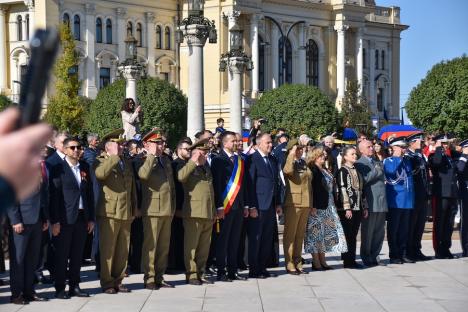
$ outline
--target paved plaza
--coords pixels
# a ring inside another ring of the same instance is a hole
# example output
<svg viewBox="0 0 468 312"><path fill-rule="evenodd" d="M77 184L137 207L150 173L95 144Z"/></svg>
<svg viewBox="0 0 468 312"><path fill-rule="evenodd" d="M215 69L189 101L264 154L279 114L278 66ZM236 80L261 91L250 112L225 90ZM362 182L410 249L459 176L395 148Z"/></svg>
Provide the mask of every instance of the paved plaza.
<svg viewBox="0 0 468 312"><path fill-rule="evenodd" d="M166 275L166 280L174 282L177 288L152 291L143 289L142 275L132 275L123 282L134 291L129 294L107 295L101 293L94 267L85 267L82 271L83 280L81 287L93 295L89 298L73 298L69 300L52 300L42 303L34 303L24 306L8 304L10 294L8 286L1 286L0 291L0 312L17 311L25 312L30 311L64 312L70 311L109 311L113 312L152 311L179 311L183 312L202 311L219 312L238 311L357 311L361 312L394 311L467 311L468 303L468 257L451 260L434 260L412 264L379 266L362 270L343 269L338 257L331 256L327 258L336 270L321 272L312 272L308 275L294 276L287 275L282 267L275 270L280 276L263 280L252 279L230 283L219 282L212 285L200 286L185 285L184 274ZM54 289L41 286L37 291L43 296L53 299ZM428 255L432 255L431 241L423 240L423 251ZM381 259L388 264L388 249L385 241ZM454 239L452 250L455 254L460 254L460 242ZM311 265L305 265L308 270Z"/></svg>

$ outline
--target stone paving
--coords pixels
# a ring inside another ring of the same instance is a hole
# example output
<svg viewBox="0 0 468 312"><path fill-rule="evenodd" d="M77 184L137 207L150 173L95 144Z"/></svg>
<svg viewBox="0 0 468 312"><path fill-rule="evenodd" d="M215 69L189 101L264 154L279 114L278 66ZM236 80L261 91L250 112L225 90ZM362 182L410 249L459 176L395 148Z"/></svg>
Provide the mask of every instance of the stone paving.
<svg viewBox="0 0 468 312"><path fill-rule="evenodd" d="M166 280L174 282L177 288L152 291L143 289L142 275L132 275L123 282L134 291L128 294L107 295L101 294L94 267L85 267L82 272L83 280L81 287L93 295L89 298L73 298L69 300L59 300L55 299L42 303L34 303L24 306L17 306L8 303L10 293L8 286L0 286L0 312L17 311L38 311L57 312L78 311L82 312L95 311L127 312L138 311L181 311L185 312L198 311L224 312L235 311L239 312L248 311L369 311L373 312L382 311L468 311L468 257L450 260L434 260L412 264L380 266L361 270L343 269L338 257L332 255L327 258L335 269L331 271L321 272L312 272L308 275L294 276L286 275L283 268L274 269L280 276L263 280L252 279L230 283L219 282L212 285L197 286L185 285L183 274L166 275ZM53 298L53 288L40 287L37 292L49 298ZM428 255L432 255L431 242L426 240L423 244L423 251ZM380 259L388 264L388 252L386 242ZM452 250L456 254L460 254L460 242L454 240ZM308 270L311 265L305 265Z"/></svg>

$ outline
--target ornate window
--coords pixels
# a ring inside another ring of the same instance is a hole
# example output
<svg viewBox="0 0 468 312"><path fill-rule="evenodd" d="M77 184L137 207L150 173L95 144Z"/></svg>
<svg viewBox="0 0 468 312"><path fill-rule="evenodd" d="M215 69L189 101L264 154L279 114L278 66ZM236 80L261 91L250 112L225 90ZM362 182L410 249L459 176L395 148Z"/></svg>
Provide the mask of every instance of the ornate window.
<svg viewBox="0 0 468 312"><path fill-rule="evenodd" d="M96 21L96 42L98 43L102 43L102 20L101 18L97 18Z"/></svg>
<svg viewBox="0 0 468 312"><path fill-rule="evenodd" d="M375 52L375 69L379 69L379 50L376 49Z"/></svg>
<svg viewBox="0 0 468 312"><path fill-rule="evenodd" d="M265 75L265 43L262 37L260 35L259 37L258 46L259 54L259 61L258 65L259 79L258 85L259 89L259 91L264 91L266 86L265 85L265 80L266 82Z"/></svg>
<svg viewBox="0 0 468 312"><path fill-rule="evenodd" d="M161 26L157 25L156 28L156 47L157 49L161 49L162 45L162 31Z"/></svg>
<svg viewBox="0 0 468 312"><path fill-rule="evenodd" d="M171 48L171 31L169 27L167 25L165 28L165 48L166 50L170 50Z"/></svg>
<svg viewBox="0 0 468 312"><path fill-rule="evenodd" d="M18 15L16 21L17 19L17 41L22 41L23 39L23 33L22 16L20 15ZM3 25L2 26L3 28Z"/></svg>
<svg viewBox="0 0 468 312"><path fill-rule="evenodd" d="M383 49L381 52L381 69L384 70L385 70L385 52Z"/></svg>
<svg viewBox="0 0 468 312"><path fill-rule="evenodd" d="M70 25L70 17L68 13L65 13L63 16L62 22L68 25L69 27Z"/></svg>
<svg viewBox="0 0 468 312"><path fill-rule="evenodd" d="M29 40L30 36L30 31L29 33L30 25L30 21L29 14L27 14L26 17L26 40Z"/></svg>
<svg viewBox="0 0 468 312"><path fill-rule="evenodd" d="M127 22L127 36L133 35L133 25L131 21Z"/></svg>
<svg viewBox="0 0 468 312"><path fill-rule="evenodd" d="M101 89L105 87L110 84L110 68L101 67L100 70L100 74L99 89Z"/></svg>
<svg viewBox="0 0 468 312"><path fill-rule="evenodd" d="M306 74L307 85L314 86L318 87L319 83L319 51L316 42L310 39L307 44L306 49L306 59L307 63Z"/></svg>
<svg viewBox="0 0 468 312"><path fill-rule="evenodd" d="M137 23L136 32L138 42L138 46L141 47L142 47L143 40L143 36L142 25L141 23Z"/></svg>
<svg viewBox="0 0 468 312"><path fill-rule="evenodd" d="M278 47L279 51L279 87L285 83L292 83L292 48L289 39L283 37L279 39ZM285 53L285 58L284 56ZM284 73L284 78L283 76Z"/></svg>
<svg viewBox="0 0 468 312"><path fill-rule="evenodd" d="M107 19L106 22L106 43L108 44L112 44L112 23L111 19Z"/></svg>
<svg viewBox="0 0 468 312"><path fill-rule="evenodd" d="M80 39L80 19L79 15L75 15L74 18L74 26L73 31L74 35L74 39L79 41Z"/></svg>

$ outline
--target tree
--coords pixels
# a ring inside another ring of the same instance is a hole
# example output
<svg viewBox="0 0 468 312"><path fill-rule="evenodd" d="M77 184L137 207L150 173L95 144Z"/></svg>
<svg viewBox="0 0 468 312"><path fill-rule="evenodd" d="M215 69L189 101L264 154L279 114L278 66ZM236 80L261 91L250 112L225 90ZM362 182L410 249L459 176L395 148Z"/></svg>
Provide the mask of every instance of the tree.
<svg viewBox="0 0 468 312"><path fill-rule="evenodd" d="M2 111L8 107L13 104L11 100L6 96L2 94L0 94L0 111Z"/></svg>
<svg viewBox="0 0 468 312"><path fill-rule="evenodd" d="M87 108L86 105L90 102L77 95L81 84L78 78L78 73L75 69L79 62L78 56L75 51L75 45L73 37L68 24L64 23L60 27L60 37L62 52L60 57L55 64L54 73L56 79L55 84L56 93L50 99L44 119L49 123L55 126L61 130L66 130L73 134L77 134L81 132L84 124L84 114Z"/></svg>
<svg viewBox="0 0 468 312"><path fill-rule="evenodd" d="M338 119L338 113L334 105L327 96L322 93L317 87L291 84L286 84L278 88L265 92L262 96L252 107L250 114L252 118L258 118L262 117L267 119L267 124L261 127L266 131L270 131L276 128L281 127L287 129L290 134L296 136L305 133L315 138L321 135L333 132L336 128Z"/></svg>
<svg viewBox="0 0 468 312"><path fill-rule="evenodd" d="M415 126L430 132L449 132L461 137L465 137L468 132L468 58L465 54L464 56L448 61L444 61L435 65L428 73L424 79L411 91L409 99L405 106L409 117Z"/></svg>
<svg viewBox="0 0 468 312"><path fill-rule="evenodd" d="M347 86L346 91L342 103L342 109L340 114L340 118L342 122L343 127L348 128L353 128L359 131L364 132L369 135L372 133L373 128L371 118L371 114L369 108L368 102L364 96L359 94L359 90L360 88L359 83L355 80L349 80Z"/></svg>
<svg viewBox="0 0 468 312"><path fill-rule="evenodd" d="M145 78L137 81L137 102L142 106L143 118L140 132L145 133L154 127L159 127L165 130L167 133L170 146L174 146L177 141L182 137L186 135L187 121L187 99L179 90L167 81L155 78ZM120 113L122 104L125 97L125 80L119 79L99 92L96 99L92 104L86 117L86 128L89 132L93 132L102 136L112 130L122 127L121 115Z"/></svg>

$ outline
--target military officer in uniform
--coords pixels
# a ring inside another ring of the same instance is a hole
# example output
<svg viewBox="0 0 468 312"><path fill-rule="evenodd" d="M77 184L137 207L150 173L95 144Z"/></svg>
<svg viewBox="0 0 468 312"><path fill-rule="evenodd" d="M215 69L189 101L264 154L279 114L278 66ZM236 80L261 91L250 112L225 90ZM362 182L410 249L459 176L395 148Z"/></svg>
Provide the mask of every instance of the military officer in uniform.
<svg viewBox="0 0 468 312"><path fill-rule="evenodd" d="M118 129L103 137L103 142L105 142L105 153L97 158L95 164L95 171L96 177L100 183L100 196L96 213L100 234L99 240L101 269L100 274L100 280L103 291L108 294L114 294L118 292L131 292L122 283L127 265L130 236L130 230L132 221L137 212L137 202L135 180L131 162L122 157L123 147L123 129Z"/></svg>
<svg viewBox="0 0 468 312"><path fill-rule="evenodd" d="M468 167L467 163L468 159L468 138L459 144L462 149L462 154L459 159L457 163L457 169L461 200L461 218L460 235L462 247L462 257L468 257Z"/></svg>
<svg viewBox="0 0 468 312"><path fill-rule="evenodd" d="M211 172L207 162L207 154L210 149L209 140L205 139L199 141L191 147L192 153L191 157L185 166L178 171L178 180L182 183L184 191L184 201L182 211L184 230L184 255L186 270L186 283L193 285L200 285L203 283L213 283L204 278L206 262L209 254L211 239L212 226L216 216L214 197L214 192Z"/></svg>
<svg viewBox="0 0 468 312"><path fill-rule="evenodd" d="M145 288L152 290L164 287L173 288L174 286L164 281L163 275L167 269L171 232L171 224L175 210L175 188L171 161L168 156L164 154L165 141L160 130L155 129L151 131L144 136L143 140L145 149L147 152L145 161L138 170L138 175L141 181L142 195L142 205L141 210L143 225L143 235L142 266L144 273L144 280Z"/></svg>

